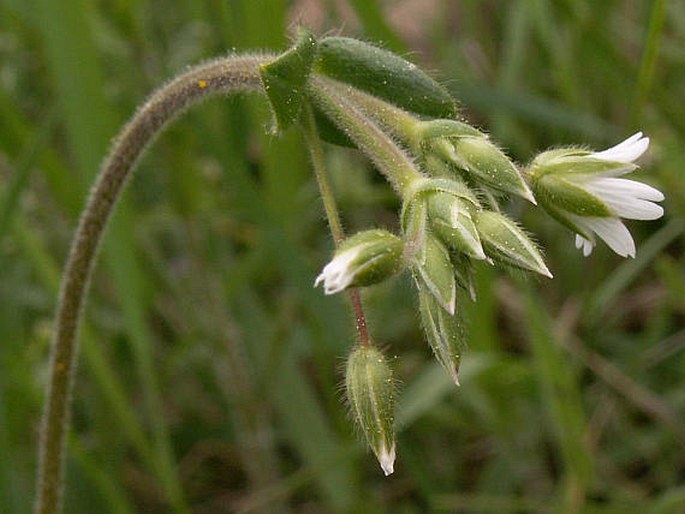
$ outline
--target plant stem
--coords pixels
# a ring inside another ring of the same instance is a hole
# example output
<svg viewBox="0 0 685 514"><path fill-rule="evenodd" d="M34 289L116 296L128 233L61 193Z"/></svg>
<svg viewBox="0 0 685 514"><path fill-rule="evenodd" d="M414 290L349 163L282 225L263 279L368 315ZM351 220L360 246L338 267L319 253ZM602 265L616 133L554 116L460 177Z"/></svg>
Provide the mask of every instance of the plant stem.
<svg viewBox="0 0 685 514"><path fill-rule="evenodd" d="M109 155L103 164L98 178L92 190L76 231L63 275L51 348L50 374L42 423L38 460L38 486L34 511L39 514L55 514L61 510L63 487L65 438L69 423L69 413L77 358L77 337L84 301L100 243L109 218L124 186L138 159L161 129L172 119L192 104L212 94L242 90L258 90L261 86L259 66L275 57L273 55L230 56L199 65L157 90L136 113L117 138Z"/></svg>
<svg viewBox="0 0 685 514"><path fill-rule="evenodd" d="M360 150L366 154L401 196L415 180L423 177L408 154L362 110L344 94L340 93L340 86L334 81L317 76L312 76L309 85L310 96L319 108L323 110L333 121L357 146Z"/></svg>
<svg viewBox="0 0 685 514"><path fill-rule="evenodd" d="M386 130L406 144L411 145L416 145L416 128L420 121L416 116L393 104L351 86L341 83L329 80L328 85L331 89L335 89L342 94L364 112L369 115L376 121Z"/></svg>
<svg viewBox="0 0 685 514"><path fill-rule="evenodd" d="M310 151L314 170L332 236L336 247L340 245L345 237L336 203L328 179L323 151L316 127L315 119L310 105L305 101L301 119L305 138ZM371 346L366 319L362 304L360 290L356 288L349 288L348 293L354 312L359 345L365 347Z"/></svg>

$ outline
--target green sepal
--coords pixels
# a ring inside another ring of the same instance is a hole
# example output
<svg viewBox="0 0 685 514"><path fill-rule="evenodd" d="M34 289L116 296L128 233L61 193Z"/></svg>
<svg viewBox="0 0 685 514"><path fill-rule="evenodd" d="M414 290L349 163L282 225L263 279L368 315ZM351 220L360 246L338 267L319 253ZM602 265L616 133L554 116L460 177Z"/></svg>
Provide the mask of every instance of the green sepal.
<svg viewBox="0 0 685 514"><path fill-rule="evenodd" d="M431 227L435 233L449 249L458 251L476 259L485 259L485 257L477 230L472 220L471 212L475 212L475 208L468 201L447 193L439 192L427 196L428 217Z"/></svg>
<svg viewBox="0 0 685 514"><path fill-rule="evenodd" d="M442 308L431 293L425 290L419 285L419 307L423 330L436 359L446 371L455 384L459 385L458 374L462 355L467 346L465 332L458 314L450 314Z"/></svg>
<svg viewBox="0 0 685 514"><path fill-rule="evenodd" d="M447 193L471 203L475 209L480 207L478 200L472 191L462 182L456 178L436 177L433 178L418 180L412 183L406 195L408 198L412 198L422 196L426 196L433 193Z"/></svg>
<svg viewBox="0 0 685 514"><path fill-rule="evenodd" d="M275 132L283 131L290 126L297 120L302 106L306 83L311 72L317 49L317 41L309 31L301 29L297 39L295 45L272 62L260 66L260 76L275 119Z"/></svg>
<svg viewBox="0 0 685 514"><path fill-rule="evenodd" d="M449 154L445 157L454 159L455 163L463 168L477 181L493 189L509 194L515 194L535 203L534 197L517 169L507 156L486 138L469 136L451 138L454 149L454 155Z"/></svg>
<svg viewBox="0 0 685 514"><path fill-rule="evenodd" d="M613 215L608 206L600 199L573 181L566 178L562 175L548 174L534 181L532 187L535 194L541 205L548 211L551 207L560 209L583 217L609 217Z"/></svg>
<svg viewBox="0 0 685 514"><path fill-rule="evenodd" d="M454 117L457 111L456 104L446 89L412 63L391 52L358 40L342 37L326 37L319 42L317 56L314 68L317 72L350 85L416 114L439 118L447 118Z"/></svg>
<svg viewBox="0 0 685 514"><path fill-rule="evenodd" d="M403 240L397 236L383 229L371 229L356 233L342 242L336 252L336 256L356 248L359 252L353 263L355 270L354 279L351 285L358 286L368 286L377 284L400 272L403 267Z"/></svg>
<svg viewBox="0 0 685 514"><path fill-rule="evenodd" d="M468 293L471 300L475 303L477 296L473 260L461 252L451 251L450 256L454 271L457 285Z"/></svg>
<svg viewBox="0 0 685 514"><path fill-rule="evenodd" d="M420 276L422 283L431 293L442 308L450 314L454 314L456 306L456 283L455 276L448 250L436 237L427 232L424 244L423 261L415 260L415 268Z"/></svg>
<svg viewBox="0 0 685 514"><path fill-rule="evenodd" d="M568 217L567 213L551 204L545 204L541 202L542 207L544 208L548 215L573 232L582 236L588 240L593 240L594 238L593 234L588 232Z"/></svg>
<svg viewBox="0 0 685 514"><path fill-rule="evenodd" d="M405 259L411 259L421 262L425 262L425 242L427 226L427 208L426 203L423 198L419 198L414 196L403 203L402 210L400 217L405 246Z"/></svg>
<svg viewBox="0 0 685 514"><path fill-rule="evenodd" d="M634 170L639 166L632 163L626 163L593 158L589 152L572 149L559 149L545 152L535 158L530 168L529 173L532 180L536 180L548 175L571 175L575 174L588 175L613 175L627 173Z"/></svg>
<svg viewBox="0 0 685 514"><path fill-rule="evenodd" d="M470 125L460 121L449 119L439 119L420 122L418 126L417 133L419 140L423 142L428 142L433 139L437 138L452 137L461 137L466 136L487 138L486 135Z"/></svg>
<svg viewBox="0 0 685 514"><path fill-rule="evenodd" d="M474 221L477 228L486 254L494 260L500 263L517 268L537 272L552 279L552 276L535 244L515 222L501 213L485 210L475 212Z"/></svg>

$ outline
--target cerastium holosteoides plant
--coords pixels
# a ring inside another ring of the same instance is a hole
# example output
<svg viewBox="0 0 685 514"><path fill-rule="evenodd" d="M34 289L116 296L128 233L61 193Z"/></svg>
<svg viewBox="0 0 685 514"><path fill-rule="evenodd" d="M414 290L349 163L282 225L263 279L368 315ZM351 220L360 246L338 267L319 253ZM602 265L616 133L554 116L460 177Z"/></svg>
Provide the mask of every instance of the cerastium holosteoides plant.
<svg viewBox="0 0 685 514"><path fill-rule="evenodd" d="M460 321L458 304L464 292L476 301L472 262L477 260L552 277L536 244L514 219L503 212L505 198L515 195L541 208L575 233L577 247L588 256L599 237L620 256L635 256L634 241L620 218L654 220L663 214L660 191L622 176L636 169L634 161L646 151L650 140L638 133L609 150L594 152L581 147L556 148L539 154L528 166L518 167L487 135L459 119L456 104L443 87L405 59L372 45L343 37L316 38L303 30L292 48L281 55L269 54L230 55L192 68L153 93L119 134L92 190L77 230L63 276L52 342L51 365L40 442L36 512L44 514L60 511L63 485L64 449L77 354L77 334L86 293L102 234L123 187L141 154L164 126L187 107L211 95L251 90L267 95L278 132L298 123L303 129L337 251L314 282L323 285L326 295L348 290L357 322L358 339L347 360L345 384L351 412L386 474L393 473L395 456L393 417L394 384L388 360L374 344L368 332L358 288L374 285L406 270L416 285L420 316L427 339L437 359L457 385L460 363L467 337ZM325 168L322 141L356 147L371 160L401 199L400 234L378 229L366 230L345 239Z"/></svg>

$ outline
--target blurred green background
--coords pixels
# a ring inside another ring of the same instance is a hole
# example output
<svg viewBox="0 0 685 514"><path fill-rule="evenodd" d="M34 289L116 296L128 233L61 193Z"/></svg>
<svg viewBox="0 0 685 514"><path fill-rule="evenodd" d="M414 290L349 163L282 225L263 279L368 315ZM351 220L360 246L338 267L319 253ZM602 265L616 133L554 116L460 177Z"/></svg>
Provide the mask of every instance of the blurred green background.
<svg viewBox="0 0 685 514"><path fill-rule="evenodd" d="M384 346L402 383L398 411L398 460L395 474L386 479L352 428L340 394L340 367L355 337L344 298L326 296L311 286L332 248L301 134L295 129L278 138L268 135L270 121L265 102L257 97L214 99L194 108L162 135L142 162L109 231L96 274L84 325L69 451L65 513L226 513L231 512L366 513L474 512L491 513L685 513L685 255L683 251L685 189L685 3L677 0L470 0L0 0L0 513L29 513L34 484L35 445L59 275L85 194L112 137L151 91L190 64L233 50L286 48L293 28L304 23L316 32L358 36L402 53L444 82L461 102L466 118L488 131L522 164L551 145L585 143L595 148L610 146L641 129L653 139L639 177L666 192L666 217L655 222L629 224L639 246L636 260L622 260L602 245L586 260L573 247L573 235L531 207L517 202L509 206L543 245L554 280L509 276L479 268L479 302L460 306L469 321L470 348L458 390L435 364L420 331L412 289L406 277L367 291L372 336ZM397 201L369 164L352 151L328 147L329 164L347 230L396 225Z"/></svg>

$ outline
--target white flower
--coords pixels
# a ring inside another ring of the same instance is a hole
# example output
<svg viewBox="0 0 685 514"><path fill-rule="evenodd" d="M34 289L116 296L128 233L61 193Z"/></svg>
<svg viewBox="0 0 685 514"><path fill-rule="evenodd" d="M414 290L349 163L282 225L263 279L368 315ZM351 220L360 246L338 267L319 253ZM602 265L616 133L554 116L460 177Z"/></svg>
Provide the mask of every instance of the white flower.
<svg viewBox="0 0 685 514"><path fill-rule="evenodd" d="M640 182L620 177L636 169L635 162L649 147L649 139L639 132L624 141L606 150L592 153L575 150L546 152L537 158L531 171L534 189L543 206L555 217L576 232L575 245L588 257L596 243L596 236L603 240L617 254L624 257L634 257L636 250L633 238L621 219L652 220L660 218L663 214L663 208L655 203L663 200L664 196L659 190Z"/></svg>
<svg viewBox="0 0 685 514"><path fill-rule="evenodd" d="M397 273L401 269L402 261L403 244L400 238L384 230L368 230L356 234L343 242L333 258L323 269L315 281L315 287L323 283L326 295L335 294L351 286L365 286L378 283Z"/></svg>
<svg viewBox="0 0 685 514"><path fill-rule="evenodd" d="M317 287L320 283L324 284L325 294L329 295L337 293L347 288L352 282L355 276L355 269L352 265L364 248L357 246L336 255L323 269L317 277L313 287Z"/></svg>

